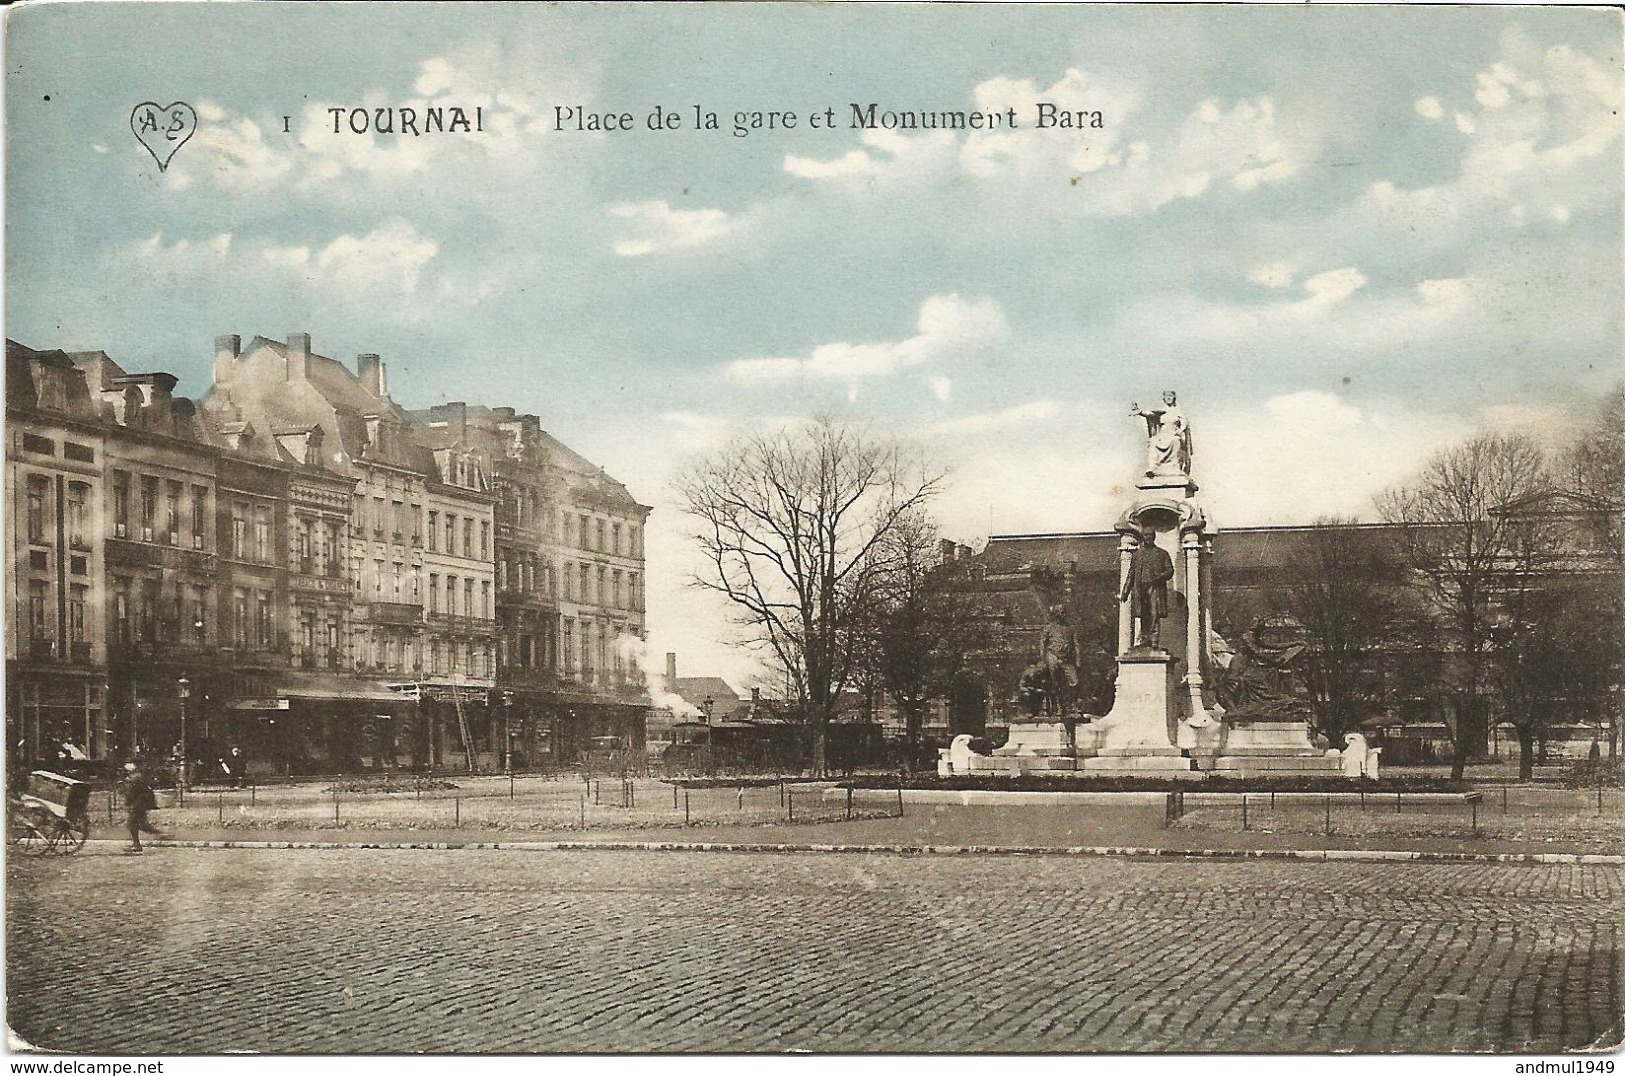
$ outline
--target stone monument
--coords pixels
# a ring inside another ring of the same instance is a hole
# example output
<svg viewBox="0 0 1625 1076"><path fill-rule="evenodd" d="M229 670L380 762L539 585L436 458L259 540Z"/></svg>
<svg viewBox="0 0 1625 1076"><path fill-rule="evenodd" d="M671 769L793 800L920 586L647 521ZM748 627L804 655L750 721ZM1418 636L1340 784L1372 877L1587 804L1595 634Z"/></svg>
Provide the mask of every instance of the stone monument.
<svg viewBox="0 0 1625 1076"><path fill-rule="evenodd" d="M1197 497L1198 488L1191 476L1193 454L1192 431L1173 391L1163 393L1163 406L1149 410L1131 404L1131 415L1144 420L1147 436L1145 468L1135 483L1135 493L1114 527L1120 536L1116 689L1112 708L1103 718L1077 729L1079 768L1090 773L1178 773L1193 769L1187 752L1196 746L1196 730L1213 724L1204 696L1213 526Z"/></svg>

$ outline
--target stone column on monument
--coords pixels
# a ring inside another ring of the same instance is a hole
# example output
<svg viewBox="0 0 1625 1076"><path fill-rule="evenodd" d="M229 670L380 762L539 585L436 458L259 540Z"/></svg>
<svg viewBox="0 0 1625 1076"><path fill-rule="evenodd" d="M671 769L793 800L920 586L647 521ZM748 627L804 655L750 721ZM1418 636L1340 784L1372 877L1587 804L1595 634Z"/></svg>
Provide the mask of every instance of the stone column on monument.
<svg viewBox="0 0 1625 1076"><path fill-rule="evenodd" d="M1118 605L1118 613L1117 652L1119 656L1128 652L1134 644L1133 601L1120 601ZM1138 546L1138 540L1131 534L1125 533L1120 536L1119 550L1120 554L1120 573L1117 593L1121 595L1128 582L1130 576L1132 555Z"/></svg>
<svg viewBox="0 0 1625 1076"><path fill-rule="evenodd" d="M1203 538L1197 530L1183 533L1181 543L1186 565L1186 576L1188 580L1186 638L1186 675L1184 679L1189 699L1188 723L1193 727L1205 726L1211 721L1203 700L1207 621L1211 599L1204 573ZM1182 746L1191 746L1182 734L1180 738Z"/></svg>

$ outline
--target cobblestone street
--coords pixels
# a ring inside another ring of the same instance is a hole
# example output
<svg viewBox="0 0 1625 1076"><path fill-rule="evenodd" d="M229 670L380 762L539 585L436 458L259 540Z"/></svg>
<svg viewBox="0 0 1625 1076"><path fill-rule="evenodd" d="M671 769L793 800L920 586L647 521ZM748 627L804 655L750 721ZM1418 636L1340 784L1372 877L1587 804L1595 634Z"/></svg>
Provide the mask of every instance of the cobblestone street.
<svg viewBox="0 0 1625 1076"><path fill-rule="evenodd" d="M891 1051L1553 1051L1619 1041L1620 868L1560 865L1143 861L1115 858L357 850L281 851L161 849L141 859L88 853L70 860L15 860L8 870L8 998L12 1030L36 1046L80 1053L886 1050Z"/></svg>

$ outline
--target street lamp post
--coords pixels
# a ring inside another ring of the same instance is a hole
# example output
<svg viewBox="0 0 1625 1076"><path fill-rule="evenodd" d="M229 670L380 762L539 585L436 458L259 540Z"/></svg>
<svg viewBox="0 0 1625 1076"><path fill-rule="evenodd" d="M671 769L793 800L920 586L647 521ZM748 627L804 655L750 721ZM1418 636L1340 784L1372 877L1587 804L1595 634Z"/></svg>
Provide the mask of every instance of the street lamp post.
<svg viewBox="0 0 1625 1076"><path fill-rule="evenodd" d="M511 775L512 771L512 739L513 735L511 721L513 698L513 691L503 691L504 722L504 740L503 773Z"/></svg>
<svg viewBox="0 0 1625 1076"><path fill-rule="evenodd" d="M177 681L180 710L180 761L178 779L184 803L184 794L188 786L188 775L187 712L191 683L184 674Z"/></svg>

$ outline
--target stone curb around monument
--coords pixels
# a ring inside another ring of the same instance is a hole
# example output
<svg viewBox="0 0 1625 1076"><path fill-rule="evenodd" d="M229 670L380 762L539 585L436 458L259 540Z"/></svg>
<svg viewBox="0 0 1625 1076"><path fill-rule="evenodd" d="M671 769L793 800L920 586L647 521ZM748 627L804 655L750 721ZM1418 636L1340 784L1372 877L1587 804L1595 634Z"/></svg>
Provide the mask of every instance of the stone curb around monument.
<svg viewBox="0 0 1625 1076"><path fill-rule="evenodd" d="M1190 789L1171 789L1164 791L1068 791L903 789L903 802L921 805L944 804L962 806L982 806L1047 804L1162 805L1170 792L1180 792L1188 805L1231 803L1243 796L1319 804L1328 799L1337 804L1364 803L1366 798L1385 799L1400 796L1409 803L1465 803L1474 792L1420 792L1361 790L1330 792L1272 791L1267 790L1242 792L1201 789L1199 781L1192 780ZM832 788L823 791L825 798L840 798L846 794L843 788ZM867 789L863 792L889 793L893 790L881 788Z"/></svg>
<svg viewBox="0 0 1625 1076"><path fill-rule="evenodd" d="M1572 864L1577 865L1625 866L1625 855L1568 853L1477 853L1346 849L1190 849L1107 846L1026 847L995 845L879 845L806 843L558 841L544 842L500 841L281 841L161 840L148 842L148 848L287 850L479 850L550 852L587 851L665 851L669 852L881 854L903 856L1044 856L1331 861ZM92 840L93 845L123 845L118 840Z"/></svg>

